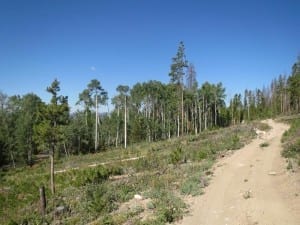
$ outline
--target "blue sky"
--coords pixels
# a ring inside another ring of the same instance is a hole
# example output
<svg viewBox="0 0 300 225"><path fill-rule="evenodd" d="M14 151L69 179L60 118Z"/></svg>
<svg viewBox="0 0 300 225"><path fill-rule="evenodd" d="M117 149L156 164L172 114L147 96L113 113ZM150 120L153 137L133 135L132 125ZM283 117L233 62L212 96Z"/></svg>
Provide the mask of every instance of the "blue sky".
<svg viewBox="0 0 300 225"><path fill-rule="evenodd" d="M45 90L56 77L61 83L61 94L69 96L71 108L78 99L78 94L85 88L92 78L98 79L111 98L116 94L115 88L120 84L132 86L136 83L151 80L158 80L165 83L169 82L169 72L172 57L176 54L178 44L181 40L185 43L187 59L196 66L198 84L208 81L213 83L222 82L229 98L245 89L261 88L280 74L290 74L291 67L300 53L300 0L253 0L249 1L219 0L187 0L183 1L171 0L81 0L35 0L0 0L0 90L8 95L23 94L34 92L47 102L51 97Z"/></svg>

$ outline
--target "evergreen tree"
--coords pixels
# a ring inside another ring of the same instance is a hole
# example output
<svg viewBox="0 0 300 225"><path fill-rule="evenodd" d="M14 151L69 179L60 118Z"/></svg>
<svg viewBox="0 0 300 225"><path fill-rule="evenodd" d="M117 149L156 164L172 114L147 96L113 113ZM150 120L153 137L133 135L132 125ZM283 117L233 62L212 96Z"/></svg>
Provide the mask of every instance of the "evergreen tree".
<svg viewBox="0 0 300 225"><path fill-rule="evenodd" d="M290 99L291 107L294 111L295 112L299 113L300 111L300 57L299 55L298 60L293 66L292 69L292 73L290 77L288 78L288 82L290 95Z"/></svg>
<svg viewBox="0 0 300 225"><path fill-rule="evenodd" d="M181 102L181 134L183 134L184 128L184 85L183 81L185 73L184 69L188 67L188 63L186 59L184 43L181 41L179 44L178 50L176 56L172 58L171 70L169 74L171 83L177 85L178 89L178 96L180 96ZM180 125L179 120L180 104L179 102L178 119L178 137L180 134L179 129Z"/></svg>
<svg viewBox="0 0 300 225"><path fill-rule="evenodd" d="M58 94L60 90L59 82L56 78L48 88L47 86L47 91L52 95L51 102L43 107L41 111L41 122L34 128L35 134L35 141L39 144L40 148L44 148L49 149L49 153L51 165L50 176L51 174L51 191L53 195L55 193L54 172L54 155L56 151L59 155L59 148L62 143L64 139L64 130L69 121L69 114L68 97L59 95Z"/></svg>

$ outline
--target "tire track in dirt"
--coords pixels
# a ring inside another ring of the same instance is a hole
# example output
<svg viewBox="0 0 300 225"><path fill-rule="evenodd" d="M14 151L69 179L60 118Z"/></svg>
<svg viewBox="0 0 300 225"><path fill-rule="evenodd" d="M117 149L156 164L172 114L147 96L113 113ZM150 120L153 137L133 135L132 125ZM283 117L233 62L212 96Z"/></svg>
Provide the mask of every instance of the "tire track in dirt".
<svg viewBox="0 0 300 225"><path fill-rule="evenodd" d="M286 170L286 166L285 159L281 157L280 153L282 149L280 140L284 131L288 129L287 125L280 123L276 123L272 120L266 120L272 129L251 142L243 148L232 155L221 160L217 163L211 183L205 190L205 194L201 196L191 199L191 207L190 214L177 223L181 225L300 225L300 173L291 173ZM263 148L259 145L265 142L270 145Z"/></svg>

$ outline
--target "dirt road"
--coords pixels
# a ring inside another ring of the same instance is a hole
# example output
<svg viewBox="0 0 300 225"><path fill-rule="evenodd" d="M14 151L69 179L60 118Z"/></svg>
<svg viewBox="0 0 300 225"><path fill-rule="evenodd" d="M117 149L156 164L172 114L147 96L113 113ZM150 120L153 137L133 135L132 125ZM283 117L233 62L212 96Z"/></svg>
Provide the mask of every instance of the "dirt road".
<svg viewBox="0 0 300 225"><path fill-rule="evenodd" d="M192 199L190 205L191 209L189 214L181 221L176 224L185 225L300 225L300 177L299 173L292 173L287 171L285 159L280 156L281 146L280 140L283 133L288 127L286 125L269 120L267 122L272 128L272 129L253 141L242 149L230 156L222 159L217 163L211 183L205 190L203 195ZM268 147L260 148L260 144L265 142L268 143Z"/></svg>

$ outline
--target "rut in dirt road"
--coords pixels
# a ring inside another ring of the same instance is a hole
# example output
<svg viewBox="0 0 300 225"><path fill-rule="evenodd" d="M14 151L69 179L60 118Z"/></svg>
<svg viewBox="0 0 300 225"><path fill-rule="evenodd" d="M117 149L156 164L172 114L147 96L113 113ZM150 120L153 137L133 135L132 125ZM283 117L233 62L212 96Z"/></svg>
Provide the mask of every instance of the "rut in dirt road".
<svg viewBox="0 0 300 225"><path fill-rule="evenodd" d="M190 214L177 224L184 225L281 225L300 225L300 196L300 184L299 173L292 174L287 171L285 160L281 157L280 153L282 149L280 141L283 132L288 129L287 125L268 120L267 123L273 128L267 132L230 156L220 160L217 164L211 183L205 190L204 195L197 197L192 200ZM267 147L259 147L263 143L268 143Z"/></svg>

